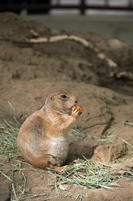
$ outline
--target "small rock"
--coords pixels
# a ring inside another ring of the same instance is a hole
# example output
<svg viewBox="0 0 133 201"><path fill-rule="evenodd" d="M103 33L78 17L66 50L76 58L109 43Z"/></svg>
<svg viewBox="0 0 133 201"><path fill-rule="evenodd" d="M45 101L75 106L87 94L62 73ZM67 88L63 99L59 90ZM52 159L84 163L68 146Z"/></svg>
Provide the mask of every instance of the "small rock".
<svg viewBox="0 0 133 201"><path fill-rule="evenodd" d="M127 168L129 168L133 169L133 157L132 158L128 158L125 162L124 160L124 163Z"/></svg>
<svg viewBox="0 0 133 201"><path fill-rule="evenodd" d="M97 161L105 163L108 163L114 160L119 158L125 154L127 150L127 146L124 142L120 141L118 142L115 144L114 144L98 145L95 149L94 151L93 158L94 159Z"/></svg>
<svg viewBox="0 0 133 201"><path fill-rule="evenodd" d="M117 39L110 39L108 42L109 46L113 49L121 49L127 47L127 44Z"/></svg>

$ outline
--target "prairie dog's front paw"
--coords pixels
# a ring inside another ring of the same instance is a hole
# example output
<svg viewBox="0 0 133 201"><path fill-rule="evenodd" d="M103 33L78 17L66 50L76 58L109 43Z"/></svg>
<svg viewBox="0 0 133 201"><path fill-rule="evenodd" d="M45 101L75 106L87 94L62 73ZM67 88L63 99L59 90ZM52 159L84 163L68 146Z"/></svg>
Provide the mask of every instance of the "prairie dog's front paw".
<svg viewBox="0 0 133 201"><path fill-rule="evenodd" d="M72 109L72 116L76 117L82 113L82 109L81 106L73 106Z"/></svg>

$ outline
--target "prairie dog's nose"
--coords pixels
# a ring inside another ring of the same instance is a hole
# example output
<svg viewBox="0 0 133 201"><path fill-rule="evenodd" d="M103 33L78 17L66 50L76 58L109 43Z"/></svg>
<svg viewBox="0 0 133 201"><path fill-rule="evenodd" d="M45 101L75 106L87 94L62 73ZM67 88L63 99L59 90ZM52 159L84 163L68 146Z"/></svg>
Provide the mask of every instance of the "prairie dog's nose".
<svg viewBox="0 0 133 201"><path fill-rule="evenodd" d="M77 97L73 96L71 96L71 99L74 105L75 103L75 106L78 102Z"/></svg>

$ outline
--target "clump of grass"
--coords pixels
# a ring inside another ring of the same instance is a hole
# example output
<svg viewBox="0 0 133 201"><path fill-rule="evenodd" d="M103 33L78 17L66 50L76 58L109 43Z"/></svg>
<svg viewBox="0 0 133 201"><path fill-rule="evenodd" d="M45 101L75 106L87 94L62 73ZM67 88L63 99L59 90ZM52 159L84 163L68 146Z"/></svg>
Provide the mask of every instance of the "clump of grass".
<svg viewBox="0 0 133 201"><path fill-rule="evenodd" d="M0 123L0 154L4 154L9 156L10 157L15 157L13 156L17 155L18 151L17 149L16 140L19 128L18 124L15 122L16 123L11 122L7 122L6 120L2 123Z"/></svg>
<svg viewBox="0 0 133 201"><path fill-rule="evenodd" d="M71 129L69 132L69 136L73 136L85 138L87 136L91 137L89 136L91 135L87 134L84 133L78 129Z"/></svg>
<svg viewBox="0 0 133 201"><path fill-rule="evenodd" d="M17 145L16 144L16 140L18 132L20 125L19 121L17 120L16 115L15 109L11 103L9 102L8 102L10 109L11 107L12 115L12 121L8 121L4 120L1 124L0 122L0 154L4 154L9 156L9 158L11 158L17 155L18 153Z"/></svg>
<svg viewBox="0 0 133 201"><path fill-rule="evenodd" d="M127 122L127 121L123 124L126 125L133 127L133 123L131 122Z"/></svg>
<svg viewBox="0 0 133 201"><path fill-rule="evenodd" d="M87 137L93 140L104 142L110 143L114 143L110 140L109 141L109 136L114 132L114 128L109 128L111 129L108 129L105 136L101 137L91 136L90 133L84 133L80 130L78 129L71 129L71 131L69 131L69 136L71 136L82 137L83 139Z"/></svg>
<svg viewBox="0 0 133 201"><path fill-rule="evenodd" d="M55 175L57 179L57 185L67 184L70 185L75 185L80 187L91 188L91 189L103 187L104 188L110 189L109 184L109 183L113 181L114 179L110 172L110 167L103 164L88 160L89 159L85 159L83 160L79 160L75 163L69 166L67 170L65 171L58 172L49 170L50 173Z"/></svg>

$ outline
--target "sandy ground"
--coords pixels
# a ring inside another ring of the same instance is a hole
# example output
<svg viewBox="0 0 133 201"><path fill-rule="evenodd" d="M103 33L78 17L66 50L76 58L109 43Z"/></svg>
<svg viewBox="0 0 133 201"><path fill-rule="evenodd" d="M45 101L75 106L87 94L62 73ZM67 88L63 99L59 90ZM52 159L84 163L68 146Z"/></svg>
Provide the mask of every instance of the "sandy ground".
<svg viewBox="0 0 133 201"><path fill-rule="evenodd" d="M15 15L11 14L0 14L0 92L1 96L0 103L0 121L12 119L12 111L8 103L10 102L16 110L17 117L21 123L25 120L28 115L41 107L44 103L46 97L49 93L59 89L65 89L70 91L78 97L79 103L83 108L83 113L78 120L75 127L84 133L83 136L72 136L69 138L70 144L70 151L69 156L74 156L79 157L83 154L90 158L92 157L102 162L109 164L113 164L112 168L116 169L117 173L121 171L125 172L129 170L132 172L133 162L132 154L133 148L126 143L132 144L133 127L129 123L133 124L133 47L114 39L105 39L98 35L90 33L69 32L58 33L58 35L66 34L75 36L84 39L89 42L89 46L86 46L80 42L73 40L61 40L53 42L41 43L30 43L29 39L36 39L40 37L46 38L52 36L52 31L46 26L34 21L26 21ZM25 174L27 178L26 193L37 193L42 194L46 193L52 197L51 201L62 200L75 200L77 194L83 194L82 201L131 201L133 197L133 180L131 177L123 178L118 180L120 187L112 190L100 189L94 189L94 190L68 186L69 191L73 196L64 198L62 192L59 197L56 196L56 189L48 185L48 182L54 183L55 178L50 175L45 170L37 170L24 162L22 165L27 170ZM12 163L20 163L15 159L7 163L7 156L1 156L1 160L5 162L5 166L0 167L8 174ZM27 200L39 201L46 200L43 195L36 198L30 198ZM2 182L8 183L3 176L0 176ZM99 141L99 138L108 139L103 142ZM97 145L97 153L93 152ZM16 175L16 180L18 179L18 175ZM123 72L125 76L121 76Z"/></svg>

